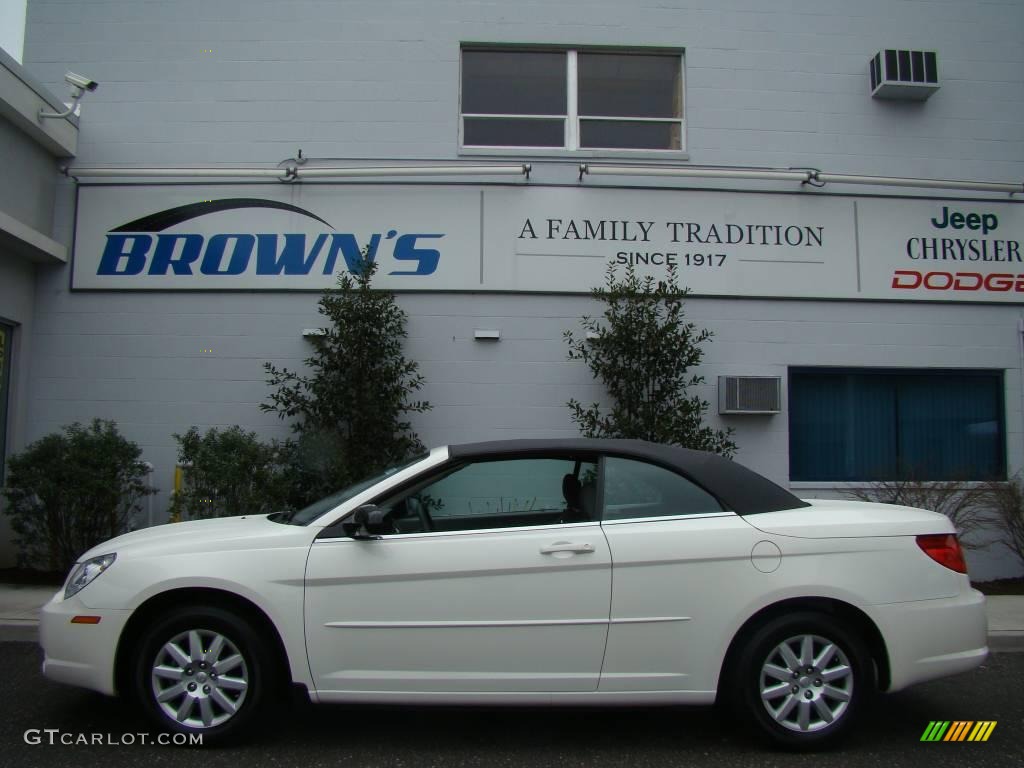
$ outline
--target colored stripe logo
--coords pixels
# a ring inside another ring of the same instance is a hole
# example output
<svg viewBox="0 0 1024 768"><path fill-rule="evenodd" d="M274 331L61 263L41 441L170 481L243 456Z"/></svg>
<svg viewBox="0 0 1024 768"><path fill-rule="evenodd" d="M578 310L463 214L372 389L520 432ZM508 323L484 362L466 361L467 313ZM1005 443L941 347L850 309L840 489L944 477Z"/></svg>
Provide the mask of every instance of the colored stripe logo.
<svg viewBox="0 0 1024 768"><path fill-rule="evenodd" d="M931 721L926 728L920 740L924 742L935 742L939 741L954 742L972 741L977 742L988 741L998 721Z"/></svg>

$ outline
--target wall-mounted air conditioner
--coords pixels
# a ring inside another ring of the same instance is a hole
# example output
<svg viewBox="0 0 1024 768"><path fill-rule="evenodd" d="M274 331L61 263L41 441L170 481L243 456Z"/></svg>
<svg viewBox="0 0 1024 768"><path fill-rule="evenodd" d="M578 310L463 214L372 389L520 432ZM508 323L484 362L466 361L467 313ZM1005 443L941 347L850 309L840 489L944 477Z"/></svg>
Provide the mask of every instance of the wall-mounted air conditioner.
<svg viewBox="0 0 1024 768"><path fill-rule="evenodd" d="M869 62L871 93L874 98L912 100L925 100L939 89L936 52L930 51L895 49L884 49L875 55Z"/></svg>
<svg viewBox="0 0 1024 768"><path fill-rule="evenodd" d="M718 380L719 406L719 414L773 414L781 412L781 377L749 376L720 376Z"/></svg>

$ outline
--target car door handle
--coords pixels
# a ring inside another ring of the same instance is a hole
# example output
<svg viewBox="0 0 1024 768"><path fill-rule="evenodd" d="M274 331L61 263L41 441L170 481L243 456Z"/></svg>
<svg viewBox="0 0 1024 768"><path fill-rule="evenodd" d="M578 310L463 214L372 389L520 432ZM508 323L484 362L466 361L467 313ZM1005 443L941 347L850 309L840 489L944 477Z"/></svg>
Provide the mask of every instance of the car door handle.
<svg viewBox="0 0 1024 768"><path fill-rule="evenodd" d="M594 545L587 543L557 542L540 548L540 554L551 554L563 552L584 554L589 553L593 553L595 549Z"/></svg>

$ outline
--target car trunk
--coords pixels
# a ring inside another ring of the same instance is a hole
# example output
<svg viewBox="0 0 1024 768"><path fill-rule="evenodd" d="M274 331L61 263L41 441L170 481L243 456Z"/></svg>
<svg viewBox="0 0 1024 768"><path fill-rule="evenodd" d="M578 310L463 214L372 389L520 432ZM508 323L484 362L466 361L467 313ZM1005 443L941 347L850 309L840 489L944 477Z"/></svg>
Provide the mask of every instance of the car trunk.
<svg viewBox="0 0 1024 768"><path fill-rule="evenodd" d="M945 516L925 510L894 505L854 501L807 499L808 507L749 515L744 518L749 524L764 532L782 536L817 538L897 536L955 532L953 526Z"/></svg>

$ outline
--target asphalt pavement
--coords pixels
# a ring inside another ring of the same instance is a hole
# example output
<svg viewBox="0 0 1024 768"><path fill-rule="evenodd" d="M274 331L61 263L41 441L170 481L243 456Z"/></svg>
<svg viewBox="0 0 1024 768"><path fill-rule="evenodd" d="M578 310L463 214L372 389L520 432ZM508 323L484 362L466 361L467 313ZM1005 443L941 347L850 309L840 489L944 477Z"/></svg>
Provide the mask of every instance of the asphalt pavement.
<svg viewBox="0 0 1024 768"><path fill-rule="evenodd" d="M600 768L651 768L693 766L704 768L938 768L942 766L999 768L1024 764L1024 653L994 653L982 667L965 674L916 686L904 692L874 697L850 739L837 750L818 754L795 754L774 750L716 708L491 708L357 707L292 703L245 744L214 749L156 744L157 737L126 702L49 681L40 675L41 651L30 642L0 642L4 690L0 702L0 758L5 766L52 768L63 766L117 768L123 766L191 768L255 768L283 766L365 768L542 768L549 766ZM996 721L996 725L987 742L921 742L921 737L932 721Z"/></svg>
<svg viewBox="0 0 1024 768"><path fill-rule="evenodd" d="M875 698L852 738L838 751L812 755L784 753L767 746L722 712L712 708L456 708L315 706L291 701L251 743L216 749L158 744L158 737L125 701L54 683L40 675L41 651L36 643L39 607L56 591L51 587L0 585L0 658L3 662L4 695L0 699L0 763L15 766L160 766L305 766L393 767L398 768L481 766L687 766L744 768L748 766L874 768L881 764L919 768L1024 765L1024 654L1001 652L1024 650L1024 596L989 596L989 642L994 652L979 670ZM982 743L922 743L921 737L930 722L938 720L997 721L989 741Z"/></svg>

